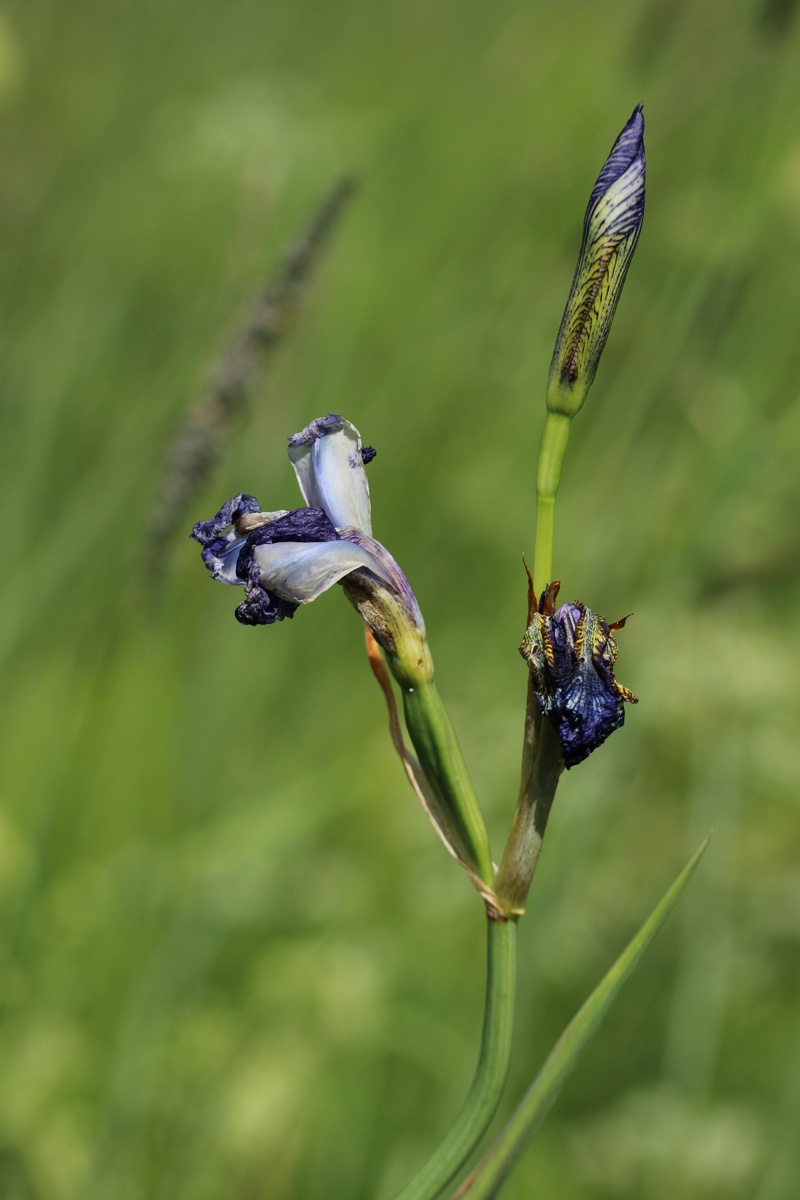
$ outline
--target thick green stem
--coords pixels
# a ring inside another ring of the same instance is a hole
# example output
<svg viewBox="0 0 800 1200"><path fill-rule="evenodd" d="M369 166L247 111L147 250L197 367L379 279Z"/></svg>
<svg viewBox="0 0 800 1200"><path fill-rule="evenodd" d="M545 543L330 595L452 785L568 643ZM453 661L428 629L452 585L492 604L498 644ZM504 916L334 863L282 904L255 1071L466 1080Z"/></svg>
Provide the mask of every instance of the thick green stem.
<svg viewBox="0 0 800 1200"><path fill-rule="evenodd" d="M414 687L401 687L407 728L426 778L453 824L448 833L452 836L456 849L476 874L490 889L493 885L494 871L486 828L471 778L450 719L433 682L429 681Z"/></svg>
<svg viewBox="0 0 800 1200"><path fill-rule="evenodd" d="M468 1097L453 1126L427 1163L401 1191L395 1200L434 1200L465 1164L488 1127L498 1107L507 1077L510 1058L516 972L516 922L488 919L486 999L482 1040L478 1065Z"/></svg>
<svg viewBox="0 0 800 1200"><path fill-rule="evenodd" d="M534 566L533 573L535 592L540 596L551 581L554 533L554 521L555 497L545 497L538 495L537 503Z"/></svg>

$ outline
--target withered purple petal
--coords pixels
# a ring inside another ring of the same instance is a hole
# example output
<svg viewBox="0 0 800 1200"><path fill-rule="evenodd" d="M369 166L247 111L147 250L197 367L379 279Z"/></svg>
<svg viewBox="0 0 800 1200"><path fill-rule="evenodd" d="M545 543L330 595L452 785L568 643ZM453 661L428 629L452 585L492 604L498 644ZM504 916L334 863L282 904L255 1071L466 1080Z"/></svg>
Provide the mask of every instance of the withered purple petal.
<svg viewBox="0 0 800 1200"><path fill-rule="evenodd" d="M208 520L196 522L189 536L197 541L205 548L209 547L219 538L223 531L230 526L242 515L259 511L260 507L255 497L247 494L238 494L225 503L215 516Z"/></svg>
<svg viewBox="0 0 800 1200"><path fill-rule="evenodd" d="M624 723L624 703L610 674L600 663L582 661L571 677L561 684L556 685L548 713L560 740L566 767L571 768L585 759Z"/></svg>
<svg viewBox="0 0 800 1200"><path fill-rule="evenodd" d="M548 712L561 742L565 764L569 768L582 761L624 723L624 702L610 666L616 654L616 647L604 618L581 605L565 605L553 616L551 630L554 639L558 628L573 641L570 648L571 668L555 679Z"/></svg>
<svg viewBox="0 0 800 1200"><path fill-rule="evenodd" d="M260 625L268 625L284 619L293 617L298 605L271 593L260 584L258 566L252 559L245 580L245 600L238 605L235 611L235 617L241 624L253 626Z"/></svg>
<svg viewBox="0 0 800 1200"><path fill-rule="evenodd" d="M556 682L566 678L574 669L573 649L576 628L581 615L581 608L572 604L565 604L550 617L549 629L554 661L550 668Z"/></svg>

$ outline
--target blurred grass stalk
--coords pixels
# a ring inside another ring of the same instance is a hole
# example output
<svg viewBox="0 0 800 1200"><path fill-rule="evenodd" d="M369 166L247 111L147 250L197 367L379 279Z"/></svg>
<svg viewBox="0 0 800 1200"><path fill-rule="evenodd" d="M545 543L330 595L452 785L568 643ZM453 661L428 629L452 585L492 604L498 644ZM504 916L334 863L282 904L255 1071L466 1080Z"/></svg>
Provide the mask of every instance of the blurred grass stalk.
<svg viewBox="0 0 800 1200"><path fill-rule="evenodd" d="M342 176L322 200L304 232L282 252L279 263L255 299L248 314L217 363L205 394L192 405L168 448L151 515L146 543L150 557L148 577L156 585L165 560L163 552L177 529L183 527L191 499L203 488L225 449L230 434L246 412L248 399L258 374L292 328L301 296L357 184L354 176Z"/></svg>

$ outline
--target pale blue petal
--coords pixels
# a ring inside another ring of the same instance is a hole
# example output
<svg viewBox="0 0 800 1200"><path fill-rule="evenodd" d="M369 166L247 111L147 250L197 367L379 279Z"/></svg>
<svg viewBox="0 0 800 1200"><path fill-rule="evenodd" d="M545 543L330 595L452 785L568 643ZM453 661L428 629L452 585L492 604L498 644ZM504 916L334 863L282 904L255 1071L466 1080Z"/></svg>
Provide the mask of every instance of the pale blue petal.
<svg viewBox="0 0 800 1200"><path fill-rule="evenodd" d="M381 563L368 551L348 541L316 543L281 542L254 547L253 556L258 566L263 586L281 597L301 604L310 602L349 573L360 568L367 568L386 582L392 583Z"/></svg>

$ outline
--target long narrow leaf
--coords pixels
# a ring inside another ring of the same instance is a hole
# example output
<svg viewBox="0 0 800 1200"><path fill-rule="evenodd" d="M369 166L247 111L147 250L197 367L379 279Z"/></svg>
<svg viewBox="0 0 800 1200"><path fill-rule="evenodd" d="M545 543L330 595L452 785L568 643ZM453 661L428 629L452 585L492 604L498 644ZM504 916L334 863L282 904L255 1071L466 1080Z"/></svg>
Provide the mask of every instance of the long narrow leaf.
<svg viewBox="0 0 800 1200"><path fill-rule="evenodd" d="M617 996L636 967L683 892L709 843L708 837L703 843L624 951L564 1031L515 1112L476 1167L454 1194L453 1200L492 1200L552 1106L562 1086L575 1067Z"/></svg>

